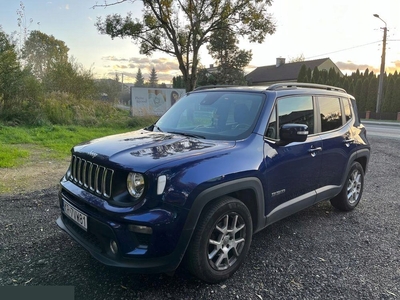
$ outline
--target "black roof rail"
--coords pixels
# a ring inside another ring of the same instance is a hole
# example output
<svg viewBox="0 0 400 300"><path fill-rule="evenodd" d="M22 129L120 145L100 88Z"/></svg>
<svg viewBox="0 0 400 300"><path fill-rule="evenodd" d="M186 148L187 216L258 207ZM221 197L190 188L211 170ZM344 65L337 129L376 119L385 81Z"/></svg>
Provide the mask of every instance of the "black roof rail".
<svg viewBox="0 0 400 300"><path fill-rule="evenodd" d="M343 93L347 93L345 89L327 85L310 83L303 83L288 82L284 83L277 83L267 87L267 90L274 90L288 88L294 88L298 87L303 88L312 88L329 90L343 92Z"/></svg>
<svg viewBox="0 0 400 300"><path fill-rule="evenodd" d="M202 90L206 89L221 88L237 87L241 87L237 85L208 85L206 86L200 86L195 88L194 91Z"/></svg>

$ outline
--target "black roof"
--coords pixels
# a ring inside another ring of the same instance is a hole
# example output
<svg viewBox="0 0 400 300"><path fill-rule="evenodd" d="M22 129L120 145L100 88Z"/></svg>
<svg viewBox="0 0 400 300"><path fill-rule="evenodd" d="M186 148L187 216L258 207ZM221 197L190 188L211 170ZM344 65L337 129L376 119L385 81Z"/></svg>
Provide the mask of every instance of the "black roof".
<svg viewBox="0 0 400 300"><path fill-rule="evenodd" d="M301 68L304 65L312 70L328 60L330 60L328 57L320 59L305 61L290 63L286 63L282 64L278 67L275 65L273 65L258 67L247 75L246 76L247 81L252 83L265 82L276 82L297 80L298 75Z"/></svg>

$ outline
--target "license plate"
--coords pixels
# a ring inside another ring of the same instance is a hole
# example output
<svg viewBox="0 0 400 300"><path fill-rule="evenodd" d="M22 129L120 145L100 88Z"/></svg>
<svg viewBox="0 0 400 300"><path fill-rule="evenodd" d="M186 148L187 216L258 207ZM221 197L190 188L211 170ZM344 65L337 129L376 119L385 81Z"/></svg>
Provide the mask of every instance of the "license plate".
<svg viewBox="0 0 400 300"><path fill-rule="evenodd" d="M64 200L63 202L64 204L64 211L67 216L71 219L78 225L86 231L87 231L87 215L83 213L79 210L77 209L68 202Z"/></svg>

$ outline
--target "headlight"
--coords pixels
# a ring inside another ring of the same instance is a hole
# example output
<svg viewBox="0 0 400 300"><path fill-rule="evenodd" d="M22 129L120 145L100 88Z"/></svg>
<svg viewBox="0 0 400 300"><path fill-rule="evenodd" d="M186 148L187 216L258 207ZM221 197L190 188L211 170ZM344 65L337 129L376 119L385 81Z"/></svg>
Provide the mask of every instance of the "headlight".
<svg viewBox="0 0 400 300"><path fill-rule="evenodd" d="M142 195L144 191L145 183L143 175L139 173L129 173L127 179L127 188L130 194L135 200L139 199Z"/></svg>

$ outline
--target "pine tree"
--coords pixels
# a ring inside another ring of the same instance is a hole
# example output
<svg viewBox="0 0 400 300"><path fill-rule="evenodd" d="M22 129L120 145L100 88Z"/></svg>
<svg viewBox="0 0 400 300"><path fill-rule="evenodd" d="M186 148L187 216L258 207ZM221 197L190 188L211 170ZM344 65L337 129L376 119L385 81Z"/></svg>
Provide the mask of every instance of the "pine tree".
<svg viewBox="0 0 400 300"><path fill-rule="evenodd" d="M397 77L394 83L393 94L393 106L392 111L395 112L400 112L400 76L395 76Z"/></svg>
<svg viewBox="0 0 400 300"><path fill-rule="evenodd" d="M152 88L158 87L158 77L155 69L153 66L151 73L150 72L149 83L149 87L154 87Z"/></svg>
<svg viewBox="0 0 400 300"><path fill-rule="evenodd" d="M349 90L350 85L348 77L346 76L343 81L342 88L346 90L346 91L350 91Z"/></svg>
<svg viewBox="0 0 400 300"><path fill-rule="evenodd" d="M137 87L143 87L144 85L144 78L142 74L141 69L139 68L137 73L136 76L136 81L134 86Z"/></svg>
<svg viewBox="0 0 400 300"><path fill-rule="evenodd" d="M358 104L358 109L360 113L365 113L366 109L366 105L368 94L369 79L368 77L364 77L362 84L361 91Z"/></svg>
<svg viewBox="0 0 400 300"><path fill-rule="evenodd" d="M312 73L312 78L311 82L316 83L320 82L319 81L319 75L320 73L318 67L315 67Z"/></svg>
<svg viewBox="0 0 400 300"><path fill-rule="evenodd" d="M185 88L185 84L183 80L182 76L176 76L178 77L173 77L173 88L183 88L181 89Z"/></svg>
<svg viewBox="0 0 400 300"><path fill-rule="evenodd" d="M307 82L309 82L309 83L313 82L312 79L312 72L311 68L308 68L307 71L307 76L306 74L307 78Z"/></svg>
<svg viewBox="0 0 400 300"><path fill-rule="evenodd" d="M354 96L357 102L360 101L361 97L362 83L362 79L359 77L356 82L354 89Z"/></svg>
<svg viewBox="0 0 400 300"><path fill-rule="evenodd" d="M306 82L305 80L307 76L307 68L305 64L303 64L300 70L298 75L297 82Z"/></svg>
<svg viewBox="0 0 400 300"><path fill-rule="evenodd" d="M392 112L392 109L394 109L393 93L394 87L394 80L393 75L390 74L387 80L387 85L382 104L381 109L382 112Z"/></svg>
<svg viewBox="0 0 400 300"><path fill-rule="evenodd" d="M376 107L377 96L378 88L378 81L376 77L374 76L370 78L368 89L368 94L366 104L366 111L375 111ZM370 75L372 73L371 71Z"/></svg>

